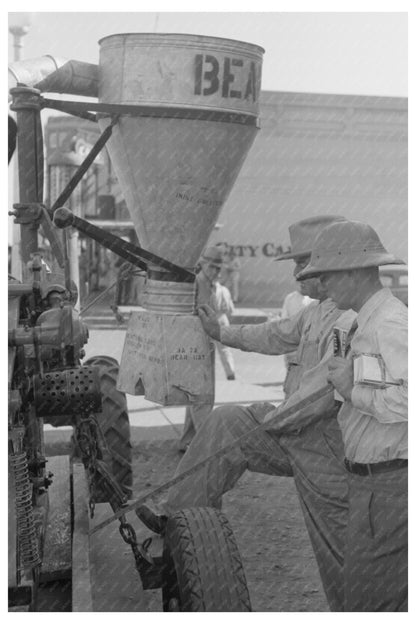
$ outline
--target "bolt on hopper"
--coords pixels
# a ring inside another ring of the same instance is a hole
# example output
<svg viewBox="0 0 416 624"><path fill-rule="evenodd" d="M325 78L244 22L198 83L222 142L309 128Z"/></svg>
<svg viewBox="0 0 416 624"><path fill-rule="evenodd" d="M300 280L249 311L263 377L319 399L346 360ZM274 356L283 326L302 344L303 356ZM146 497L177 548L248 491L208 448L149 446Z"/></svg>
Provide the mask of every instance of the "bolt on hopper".
<svg viewBox="0 0 416 624"><path fill-rule="evenodd" d="M191 270L195 267L240 170L257 132L263 48L239 41L194 35L170 34L118 34L100 40L99 101L117 111L119 117L107 145L110 157L117 174L141 247L176 264ZM129 325L119 376L119 388L132 394L145 391L146 398L164 404L183 404L214 395L214 379L210 344L195 313L195 284L179 282L177 276L150 264L144 302L147 312L133 312ZM108 116L100 115L99 124L102 131L110 124Z"/></svg>

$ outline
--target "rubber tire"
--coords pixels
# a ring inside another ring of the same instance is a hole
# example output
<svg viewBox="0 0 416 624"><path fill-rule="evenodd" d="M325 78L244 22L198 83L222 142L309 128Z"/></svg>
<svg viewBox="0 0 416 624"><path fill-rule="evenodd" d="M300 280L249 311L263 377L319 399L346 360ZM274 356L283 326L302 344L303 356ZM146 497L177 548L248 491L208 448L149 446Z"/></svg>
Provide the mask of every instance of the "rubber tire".
<svg viewBox="0 0 416 624"><path fill-rule="evenodd" d="M246 612L251 611L250 599L240 553L231 527L225 515L213 508L204 507L184 509L169 517L166 527L163 554L163 576L162 591L164 612L175 610L193 612Z"/></svg>
<svg viewBox="0 0 416 624"><path fill-rule="evenodd" d="M107 466L129 500L132 496L133 475L132 470L132 448L130 438L130 427L125 394L116 389L119 365L116 359L106 356L96 356L85 361L83 365L98 366L100 370L100 380L102 399L102 413L96 415L111 455L111 465ZM108 502L100 499L96 502Z"/></svg>

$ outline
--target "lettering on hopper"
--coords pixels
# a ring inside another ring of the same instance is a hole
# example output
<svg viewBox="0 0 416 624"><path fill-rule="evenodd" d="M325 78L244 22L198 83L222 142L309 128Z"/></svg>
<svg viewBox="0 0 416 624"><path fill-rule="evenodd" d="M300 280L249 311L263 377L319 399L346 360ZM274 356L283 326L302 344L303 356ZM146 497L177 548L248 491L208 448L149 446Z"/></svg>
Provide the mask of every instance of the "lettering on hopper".
<svg viewBox="0 0 416 624"><path fill-rule="evenodd" d="M252 61L248 62L240 59L225 57L221 63L214 55L209 55L197 54L195 57L195 82L194 91L195 95L201 95L206 96L211 95L220 91L223 98L232 98L256 101L257 97L256 82L256 64ZM242 87L238 89L234 88L238 85Z"/></svg>
<svg viewBox="0 0 416 624"><path fill-rule="evenodd" d="M221 201L208 198L200 197L195 197L186 193L177 191L174 198L189 202L195 202L195 203L210 207L210 206L219 207L223 205Z"/></svg>
<svg viewBox="0 0 416 624"><path fill-rule="evenodd" d="M189 360L187 359L196 360L206 360L206 355L202 353L199 353L198 347L191 347L186 348L182 347L178 347L175 353L170 355L170 359L175 361L182 360Z"/></svg>

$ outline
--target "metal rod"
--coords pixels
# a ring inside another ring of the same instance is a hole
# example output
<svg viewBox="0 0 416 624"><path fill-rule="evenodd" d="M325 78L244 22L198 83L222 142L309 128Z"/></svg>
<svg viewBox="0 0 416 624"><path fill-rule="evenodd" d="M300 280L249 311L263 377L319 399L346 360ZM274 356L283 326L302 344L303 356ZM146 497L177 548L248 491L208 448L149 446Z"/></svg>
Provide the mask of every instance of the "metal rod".
<svg viewBox="0 0 416 624"><path fill-rule="evenodd" d="M80 316L82 315L93 305L100 299L119 282L117 280L109 286L87 305L79 311Z"/></svg>
<svg viewBox="0 0 416 624"><path fill-rule="evenodd" d="M106 143L111 136L113 127L118 122L118 116L113 118L110 124L105 130L95 144L85 159L81 164L73 176L55 202L50 210L52 216L55 211L66 203L73 191L81 180L84 175Z"/></svg>
<svg viewBox="0 0 416 624"><path fill-rule="evenodd" d="M132 264L144 270L147 270L147 264L150 263L163 268L179 277L182 282L194 282L195 278L194 273L140 247L127 242L112 234L101 229L85 220L75 216L69 209L61 208L55 212L54 220L55 224L60 228L71 226L76 228L89 236L101 244Z"/></svg>
<svg viewBox="0 0 416 624"><path fill-rule="evenodd" d="M42 109L48 108L64 112L70 115L91 121L97 124L97 115L88 111L83 107L81 111L78 106L75 108L67 105L68 103L64 101L53 100L45 98L41 98L41 105Z"/></svg>

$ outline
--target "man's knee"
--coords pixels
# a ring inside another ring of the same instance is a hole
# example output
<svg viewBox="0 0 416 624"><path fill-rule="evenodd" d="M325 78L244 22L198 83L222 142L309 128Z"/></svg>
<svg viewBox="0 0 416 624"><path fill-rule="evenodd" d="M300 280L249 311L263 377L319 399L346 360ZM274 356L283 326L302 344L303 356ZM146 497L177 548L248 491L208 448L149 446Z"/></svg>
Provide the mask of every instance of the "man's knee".
<svg viewBox="0 0 416 624"><path fill-rule="evenodd" d="M255 427L257 423L252 414L248 408L240 405L225 405L215 408L211 413L209 419L207 419L206 425L216 430L237 431L249 429Z"/></svg>
<svg viewBox="0 0 416 624"><path fill-rule="evenodd" d="M204 421L200 428L198 428L196 438L194 438L195 443L204 440L204 447L208 443L211 448L219 443L222 447L226 440L228 443L254 428L258 424L247 407L236 405L224 405L214 409Z"/></svg>

